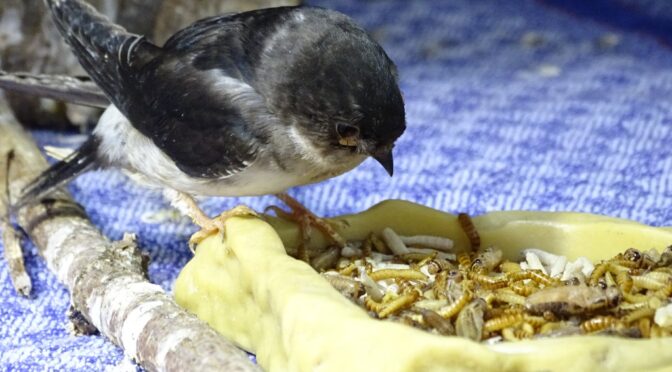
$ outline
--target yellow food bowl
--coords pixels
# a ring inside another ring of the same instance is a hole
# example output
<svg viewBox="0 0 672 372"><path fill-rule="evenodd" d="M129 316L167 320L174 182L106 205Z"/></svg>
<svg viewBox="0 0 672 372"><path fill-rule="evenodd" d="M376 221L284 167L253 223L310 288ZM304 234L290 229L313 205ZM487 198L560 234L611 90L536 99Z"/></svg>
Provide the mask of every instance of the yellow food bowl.
<svg viewBox="0 0 672 372"><path fill-rule="evenodd" d="M488 345L457 337L438 336L403 325L370 318L365 311L345 298L307 264L287 255L295 251L300 234L294 224L280 219L232 218L226 222L227 234L224 240L215 236L209 237L198 246L195 257L184 268L175 284L175 295L178 302L244 349L256 354L259 365L270 371L594 371L672 370L672 338L639 340L604 336L578 336L510 342ZM644 251L652 248L660 250L672 244L672 229L652 227L629 221L587 214L534 212L496 212L472 218L484 246L498 246L508 259L519 259L519 252L526 248L538 248L573 259L583 255L594 261L609 258L631 247ZM435 235L454 239L457 253L469 247L456 216L404 201L385 201L364 212L332 219L339 233L349 240L362 240L371 232L379 232L387 226L404 235ZM320 234L311 238L311 245L317 246L327 244Z"/></svg>

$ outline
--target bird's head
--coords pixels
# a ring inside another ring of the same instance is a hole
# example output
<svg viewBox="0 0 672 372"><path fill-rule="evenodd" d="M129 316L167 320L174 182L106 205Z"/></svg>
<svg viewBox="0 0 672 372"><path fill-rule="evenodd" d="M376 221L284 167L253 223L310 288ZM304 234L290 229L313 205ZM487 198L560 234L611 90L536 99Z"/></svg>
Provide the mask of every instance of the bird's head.
<svg viewBox="0 0 672 372"><path fill-rule="evenodd" d="M392 148L405 129L405 109L397 78L396 68L381 46L346 16L331 11L324 18L318 19L319 25L311 25L308 17L297 27L300 38L295 42L302 47L293 51L294 55L285 68L284 80L281 84L283 94L275 103L288 122L295 123L304 138L310 141L314 148L325 156L357 164L369 156L375 158L391 176L393 171ZM301 33L301 26L307 29Z"/></svg>

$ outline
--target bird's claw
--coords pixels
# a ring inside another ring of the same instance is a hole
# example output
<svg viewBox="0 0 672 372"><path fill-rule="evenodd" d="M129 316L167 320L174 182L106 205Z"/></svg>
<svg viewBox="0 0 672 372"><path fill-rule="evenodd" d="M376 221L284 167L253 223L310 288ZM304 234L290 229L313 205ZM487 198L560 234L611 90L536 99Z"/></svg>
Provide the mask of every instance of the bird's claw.
<svg viewBox="0 0 672 372"><path fill-rule="evenodd" d="M295 221L299 226L301 237L301 241L298 248L297 257L307 262L309 257L308 256L307 247L310 240L310 236L311 228L314 227L326 235L328 239L332 240L334 244L343 249L347 244L345 240L334 228L331 222L317 216L293 198L286 194L275 195L286 204L291 210L291 212L287 212L275 206L266 207L266 210L272 210L280 217L289 220Z"/></svg>
<svg viewBox="0 0 672 372"><path fill-rule="evenodd" d="M193 254L197 245L208 237L216 233L221 234L223 238L225 235L225 224L226 220L232 217L252 216L259 217L258 213L245 205L239 205L230 210L223 212L218 216L204 221L200 221L199 225L201 229L192 235L189 241L189 247Z"/></svg>

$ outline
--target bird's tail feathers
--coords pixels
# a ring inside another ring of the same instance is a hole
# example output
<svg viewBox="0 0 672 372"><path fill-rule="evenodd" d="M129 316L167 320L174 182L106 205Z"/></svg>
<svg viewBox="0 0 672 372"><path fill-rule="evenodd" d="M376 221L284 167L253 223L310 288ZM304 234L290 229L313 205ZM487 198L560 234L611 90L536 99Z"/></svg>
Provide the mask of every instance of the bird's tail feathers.
<svg viewBox="0 0 672 372"><path fill-rule="evenodd" d="M0 88L9 92L23 93L38 96L59 100L66 102L95 107L105 108L109 106L109 100L98 86L89 79L60 75L54 75L34 74L18 72L7 72L0 70Z"/></svg>
<svg viewBox="0 0 672 372"><path fill-rule="evenodd" d="M97 162L97 152L99 141L96 137L91 136L80 148L65 159L54 164L25 187L18 201L13 205L13 209L15 210L33 201L39 200L48 193L61 186L73 178L82 173L95 167Z"/></svg>

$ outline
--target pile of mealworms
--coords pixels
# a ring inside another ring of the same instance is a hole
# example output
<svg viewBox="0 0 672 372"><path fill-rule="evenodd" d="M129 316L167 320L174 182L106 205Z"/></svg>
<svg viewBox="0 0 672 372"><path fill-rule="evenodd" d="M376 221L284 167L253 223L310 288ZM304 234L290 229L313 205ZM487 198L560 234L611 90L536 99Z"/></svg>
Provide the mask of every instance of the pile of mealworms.
<svg viewBox="0 0 672 372"><path fill-rule="evenodd" d="M661 253L654 250L642 252L633 248L594 265L585 256L570 262L566 258L537 249L524 249L520 262L505 260L497 247L480 248L480 237L468 215L460 214L458 219L471 245L471 251L454 254L452 240L434 236L400 236L387 227L380 235L372 233L362 242L351 242L343 250L332 246L310 262L337 290L368 311L372 317L399 322L437 334L462 336L476 341L493 342L584 334L596 334L638 338L666 337L672 333L672 246Z"/></svg>

